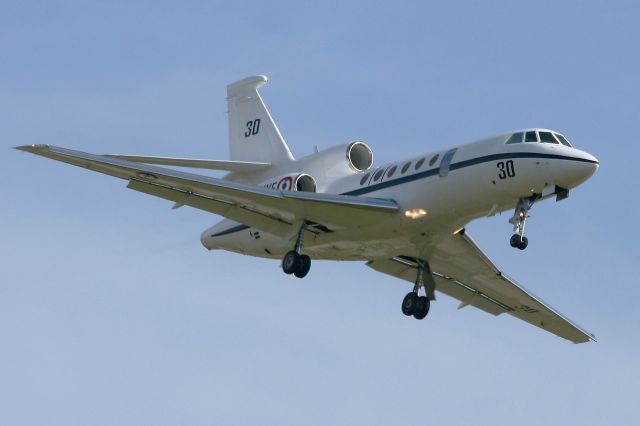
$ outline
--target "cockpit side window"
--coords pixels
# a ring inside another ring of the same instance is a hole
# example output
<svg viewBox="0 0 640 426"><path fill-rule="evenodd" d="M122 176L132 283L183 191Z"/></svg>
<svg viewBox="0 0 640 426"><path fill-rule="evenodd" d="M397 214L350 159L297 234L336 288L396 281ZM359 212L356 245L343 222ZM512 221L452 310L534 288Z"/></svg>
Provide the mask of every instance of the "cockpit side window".
<svg viewBox="0 0 640 426"><path fill-rule="evenodd" d="M558 144L558 142L553 136L551 132L539 131L538 134L539 132L540 141L543 143L547 143Z"/></svg>
<svg viewBox="0 0 640 426"><path fill-rule="evenodd" d="M521 143L523 138L523 132L517 132L519 133L515 133L506 141L506 145L507 144Z"/></svg>
<svg viewBox="0 0 640 426"><path fill-rule="evenodd" d="M560 134L556 133L554 133L554 134L560 142L561 143L566 146L570 147L572 146L564 136Z"/></svg>
<svg viewBox="0 0 640 426"><path fill-rule="evenodd" d="M535 131L527 131L525 134L525 142L538 142L538 139Z"/></svg>

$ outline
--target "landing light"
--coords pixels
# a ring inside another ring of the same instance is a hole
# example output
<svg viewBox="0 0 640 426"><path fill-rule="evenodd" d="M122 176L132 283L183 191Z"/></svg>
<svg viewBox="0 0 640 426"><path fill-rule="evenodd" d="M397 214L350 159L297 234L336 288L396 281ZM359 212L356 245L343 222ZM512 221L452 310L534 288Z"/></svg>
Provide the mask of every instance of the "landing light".
<svg viewBox="0 0 640 426"><path fill-rule="evenodd" d="M405 216L412 219L418 219L427 215L427 211L425 209L419 208L415 208L417 209L411 209L404 212Z"/></svg>

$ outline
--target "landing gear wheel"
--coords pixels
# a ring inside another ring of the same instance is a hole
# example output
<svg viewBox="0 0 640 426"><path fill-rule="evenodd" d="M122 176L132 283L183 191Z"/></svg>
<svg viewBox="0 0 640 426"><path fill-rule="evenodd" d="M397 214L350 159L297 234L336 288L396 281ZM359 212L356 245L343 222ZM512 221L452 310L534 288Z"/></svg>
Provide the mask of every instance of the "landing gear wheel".
<svg viewBox="0 0 640 426"><path fill-rule="evenodd" d="M402 311L404 315L409 316L413 315L416 310L417 305L419 297L415 292L409 292L404 298L402 302Z"/></svg>
<svg viewBox="0 0 640 426"><path fill-rule="evenodd" d="M300 254L302 249L304 233L307 222L305 220L299 230L294 249L286 253L282 261L282 269L287 274L293 274L298 278L303 278L308 274L311 264L311 260L309 256Z"/></svg>
<svg viewBox="0 0 640 426"><path fill-rule="evenodd" d="M297 252L292 250L286 253L283 259L282 264L282 268L285 273L290 275L296 271L297 266L300 262L300 256Z"/></svg>
<svg viewBox="0 0 640 426"><path fill-rule="evenodd" d="M413 315L416 319L420 320L424 319L427 315L429 311L430 305L430 300L425 296L419 296Z"/></svg>
<svg viewBox="0 0 640 426"><path fill-rule="evenodd" d="M309 256L305 255L299 255L297 260L295 269L293 273L297 278L301 278L305 277L308 273L310 269L311 264L311 260Z"/></svg>
<svg viewBox="0 0 640 426"><path fill-rule="evenodd" d="M511 237L510 241L510 245L515 248L517 248L521 250L524 250L528 245L528 238L517 234L515 234Z"/></svg>
<svg viewBox="0 0 640 426"><path fill-rule="evenodd" d="M518 249L523 250L528 246L528 238L523 236L521 239L520 243L517 246Z"/></svg>

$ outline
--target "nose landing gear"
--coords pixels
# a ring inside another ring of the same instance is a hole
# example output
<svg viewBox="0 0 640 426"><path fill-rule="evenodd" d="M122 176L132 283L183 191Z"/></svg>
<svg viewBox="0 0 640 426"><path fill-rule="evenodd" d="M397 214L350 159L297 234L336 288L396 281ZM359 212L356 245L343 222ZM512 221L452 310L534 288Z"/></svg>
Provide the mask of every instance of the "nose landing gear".
<svg viewBox="0 0 640 426"><path fill-rule="evenodd" d="M292 274L298 278L304 278L308 273L311 266L311 260L309 256L301 254L305 227L303 222L299 231L294 249L286 253L282 261L282 268L285 273L289 275Z"/></svg>
<svg viewBox="0 0 640 426"><path fill-rule="evenodd" d="M524 251L528 244L528 239L524 235L526 221L529 216L529 212L534 202L538 198L537 194L533 196L519 199L515 209L513 217L509 221L509 223L514 224L513 229L514 233L510 239L510 246Z"/></svg>
<svg viewBox="0 0 640 426"><path fill-rule="evenodd" d="M422 320L427 316L430 308L430 300L435 300L435 281L432 276L430 267L427 261L417 260L418 265L416 281L412 292L408 293L404 298L402 302L402 311L405 316L414 316L415 319ZM419 295L421 288L424 288L425 293L424 297ZM424 273L426 269L427 274L426 283L424 281Z"/></svg>

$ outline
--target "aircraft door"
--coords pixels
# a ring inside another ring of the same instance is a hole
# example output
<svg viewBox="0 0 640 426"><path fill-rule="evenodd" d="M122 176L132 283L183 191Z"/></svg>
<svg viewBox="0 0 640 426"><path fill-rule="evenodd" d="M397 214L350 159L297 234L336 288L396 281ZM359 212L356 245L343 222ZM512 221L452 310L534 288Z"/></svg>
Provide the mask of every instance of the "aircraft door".
<svg viewBox="0 0 640 426"><path fill-rule="evenodd" d="M443 157L440 164L439 172L439 176L441 177L445 177L448 175L451 163L454 155L457 150L457 147L446 152Z"/></svg>

